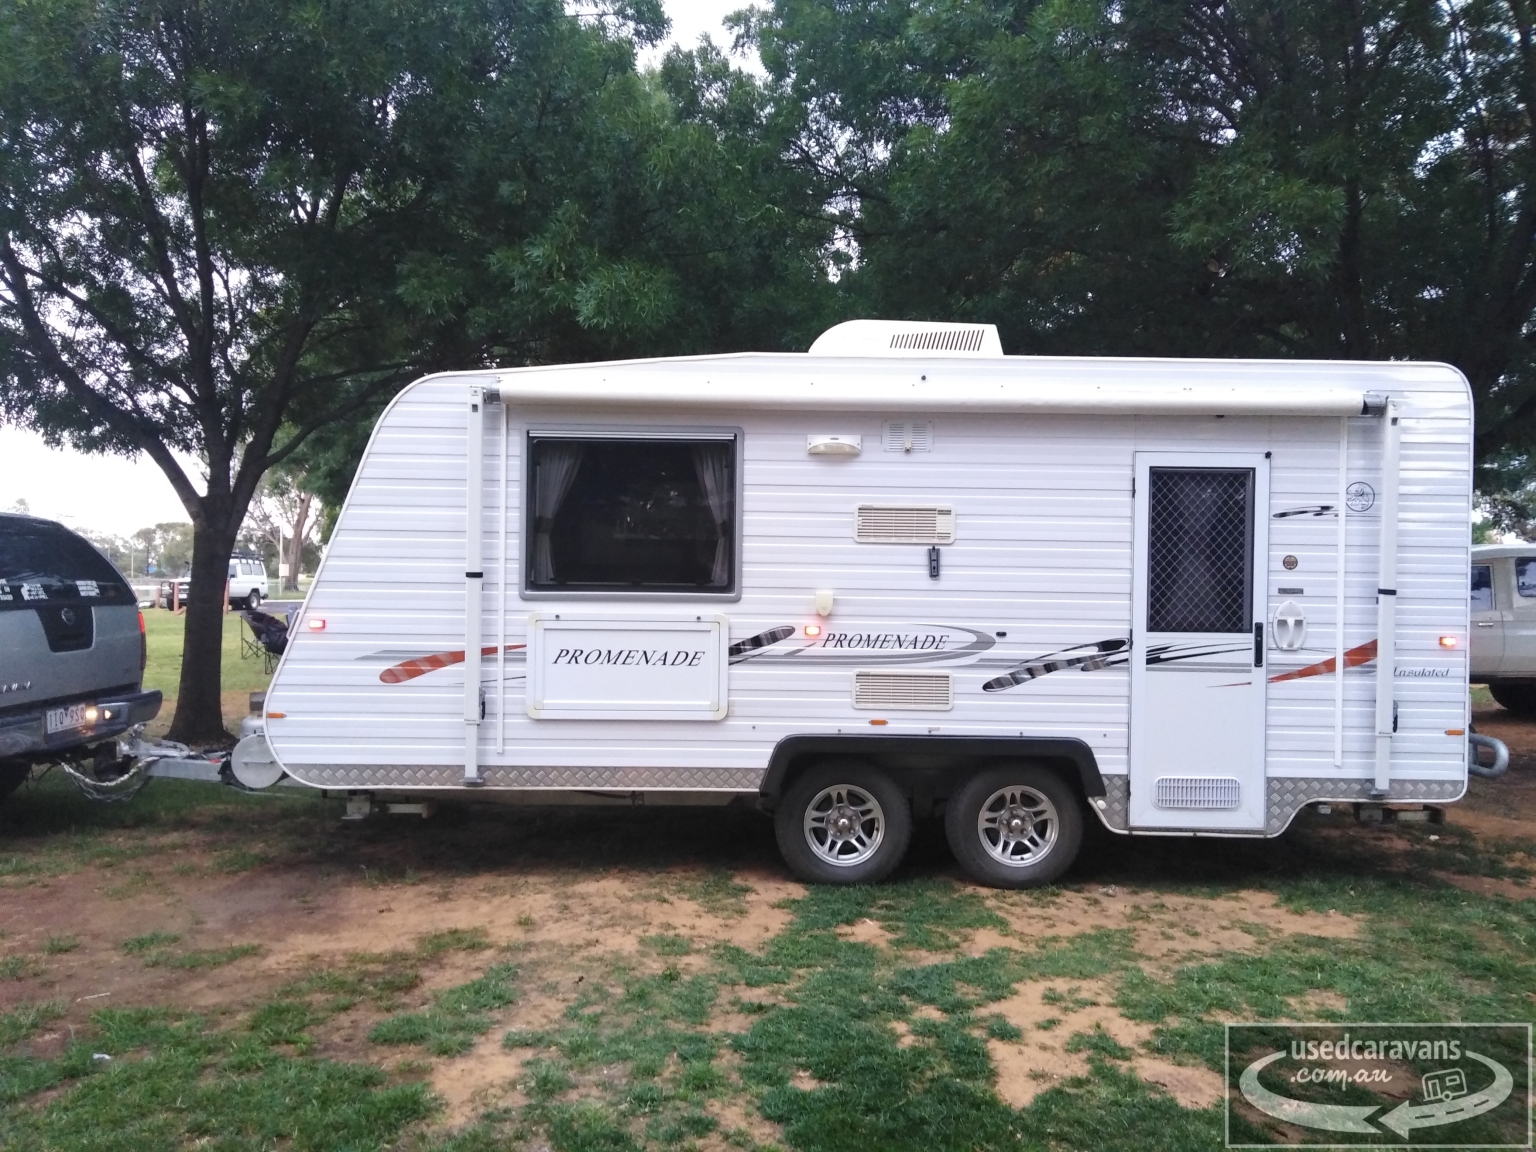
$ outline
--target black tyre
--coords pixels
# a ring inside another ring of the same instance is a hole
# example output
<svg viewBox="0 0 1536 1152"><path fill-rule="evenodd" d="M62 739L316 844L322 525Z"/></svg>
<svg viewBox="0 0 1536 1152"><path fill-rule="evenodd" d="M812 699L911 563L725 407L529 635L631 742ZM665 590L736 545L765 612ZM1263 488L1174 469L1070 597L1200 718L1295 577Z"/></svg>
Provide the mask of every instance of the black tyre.
<svg viewBox="0 0 1536 1152"><path fill-rule="evenodd" d="M1074 862L1083 841L1083 815L1077 794L1055 773L1038 765L1020 764L989 768L969 780L948 801L945 819L946 834L955 856L967 874L980 883L996 888L1024 888L1048 884L1062 875Z"/></svg>
<svg viewBox="0 0 1536 1152"><path fill-rule="evenodd" d="M258 590L251 590L245 599L245 606L250 610L258 610L262 602L262 596Z"/></svg>
<svg viewBox="0 0 1536 1152"><path fill-rule="evenodd" d="M0 763L0 801L2 801L19 787L28 777L30 773L30 764L18 764Z"/></svg>
<svg viewBox="0 0 1536 1152"><path fill-rule="evenodd" d="M799 776L781 798L775 814L776 835L782 856L795 875L812 883L863 884L882 881L899 865L911 841L912 821L908 797L883 773L861 761L846 761L818 765Z"/></svg>
<svg viewBox="0 0 1536 1152"><path fill-rule="evenodd" d="M1489 690L1495 701L1512 713L1525 717L1536 716L1536 686L1525 684L1490 684Z"/></svg>

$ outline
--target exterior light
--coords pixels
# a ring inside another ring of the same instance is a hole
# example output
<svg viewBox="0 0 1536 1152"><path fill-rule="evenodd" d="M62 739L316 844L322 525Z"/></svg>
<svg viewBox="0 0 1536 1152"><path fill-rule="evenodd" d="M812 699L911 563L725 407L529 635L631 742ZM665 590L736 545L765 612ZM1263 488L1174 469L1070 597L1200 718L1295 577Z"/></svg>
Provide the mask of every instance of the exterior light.
<svg viewBox="0 0 1536 1152"><path fill-rule="evenodd" d="M1439 637L1439 644L1442 648L1451 649L1458 647L1459 640L1457 636L1453 635L1443 635Z"/></svg>
<svg viewBox="0 0 1536 1152"><path fill-rule="evenodd" d="M821 626L816 624L809 624L804 627L804 633L806 637L815 639L820 636L822 632Z"/></svg>
<svg viewBox="0 0 1536 1152"><path fill-rule="evenodd" d="M317 632L325 630L326 626L326 622L324 618L315 617L307 618L306 625L309 631Z"/></svg>

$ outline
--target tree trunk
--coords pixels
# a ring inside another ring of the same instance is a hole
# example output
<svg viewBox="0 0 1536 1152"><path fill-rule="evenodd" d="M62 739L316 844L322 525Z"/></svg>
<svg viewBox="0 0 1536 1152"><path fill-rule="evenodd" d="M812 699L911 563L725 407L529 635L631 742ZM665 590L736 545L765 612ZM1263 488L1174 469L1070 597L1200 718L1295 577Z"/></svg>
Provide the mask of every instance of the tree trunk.
<svg viewBox="0 0 1536 1152"><path fill-rule="evenodd" d="M311 494L301 492L290 544L290 554L288 559L287 574L283 586L285 591L295 591L299 590L298 577L302 562L304 540L306 535L306 525L312 500Z"/></svg>
<svg viewBox="0 0 1536 1152"><path fill-rule="evenodd" d="M214 512L205 498L203 515L194 518L193 551L189 599L186 614L181 674L175 715L167 738L196 747L226 747L233 741L223 724L221 694L222 646L226 586L230 559L240 518Z"/></svg>

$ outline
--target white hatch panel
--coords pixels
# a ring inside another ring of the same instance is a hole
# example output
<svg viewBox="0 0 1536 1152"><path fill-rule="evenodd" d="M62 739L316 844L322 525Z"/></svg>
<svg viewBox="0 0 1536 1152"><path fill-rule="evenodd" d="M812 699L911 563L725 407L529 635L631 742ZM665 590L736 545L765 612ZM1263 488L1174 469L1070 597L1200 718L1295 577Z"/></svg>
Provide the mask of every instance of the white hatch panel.
<svg viewBox="0 0 1536 1152"><path fill-rule="evenodd" d="M527 712L534 719L611 719L720 720L727 714L727 649L728 625L725 616L710 614L674 620L652 618L534 613L529 621Z"/></svg>

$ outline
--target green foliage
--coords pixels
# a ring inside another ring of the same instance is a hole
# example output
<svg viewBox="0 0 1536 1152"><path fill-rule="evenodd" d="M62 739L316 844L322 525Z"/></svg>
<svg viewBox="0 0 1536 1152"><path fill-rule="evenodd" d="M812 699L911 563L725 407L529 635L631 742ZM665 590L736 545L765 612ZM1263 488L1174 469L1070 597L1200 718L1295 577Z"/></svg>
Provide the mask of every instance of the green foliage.
<svg viewBox="0 0 1536 1152"><path fill-rule="evenodd" d="M1468 375L1479 405L1477 441L1486 491L1513 493L1529 522L1535 502L1536 353L1526 335L1536 301L1536 154L1527 95L1536 76L1536 49L1522 8L1492 0L1433 6L1393 0L1344 5L1316 0L1247 5L1086 0L779 0L742 15L737 26L767 67L771 131L793 141L781 151L816 189L844 235L840 304L849 314L995 321L1009 351L1084 354L1401 358L1451 361Z"/></svg>

